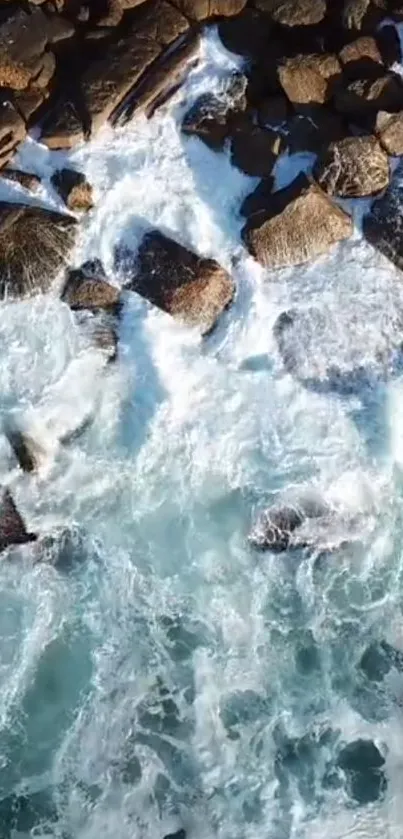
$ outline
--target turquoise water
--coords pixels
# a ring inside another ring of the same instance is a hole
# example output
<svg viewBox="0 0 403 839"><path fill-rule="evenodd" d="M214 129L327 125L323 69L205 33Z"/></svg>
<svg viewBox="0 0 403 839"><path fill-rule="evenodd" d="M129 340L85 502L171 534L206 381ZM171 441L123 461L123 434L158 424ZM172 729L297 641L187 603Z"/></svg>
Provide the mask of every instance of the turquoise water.
<svg viewBox="0 0 403 839"><path fill-rule="evenodd" d="M358 223L353 239L314 264L268 275L241 249L239 205L256 183L230 167L227 153L215 155L194 139L183 139L178 128L186 102L217 85L235 64L212 35L203 42L201 60L178 99L149 124L140 118L124 129L107 131L71 157L95 186L98 203L84 224L74 261L99 256L117 283L125 281L112 272L116 244L137 244L147 226L156 225L204 255L215 257L234 274L238 297L213 335L203 341L133 295L126 295L121 325L119 363L106 371L55 291L44 299L4 306L0 326L0 386L2 414L16 410L46 452L38 477L24 476L13 467L5 441L0 444L0 480L9 484L30 528L45 534L71 528L71 568L57 569L50 563L34 564L31 547L12 552L0 566L0 836L72 839L157 839L184 826L190 839L323 839L401 839L403 762L402 696L402 562L403 383L398 364L388 364L399 352L403 311L403 284L394 268L362 242ZM296 498L309 488L331 505L335 516L325 527L312 520L309 533L312 548L284 555L256 554L246 539L259 510L279 498ZM292 307L300 314L293 339L299 377L287 375L272 332L278 315ZM31 140L21 154L21 163L35 168L46 180L40 200L55 201L48 179L59 158ZM373 767L367 754L350 770L342 748L360 739L376 743L381 765ZM57 438L94 412L94 424L67 448L58 447ZM348 382L358 368L369 374L351 390L328 386L335 362ZM297 167L312 160L282 160L277 176L283 184Z"/></svg>

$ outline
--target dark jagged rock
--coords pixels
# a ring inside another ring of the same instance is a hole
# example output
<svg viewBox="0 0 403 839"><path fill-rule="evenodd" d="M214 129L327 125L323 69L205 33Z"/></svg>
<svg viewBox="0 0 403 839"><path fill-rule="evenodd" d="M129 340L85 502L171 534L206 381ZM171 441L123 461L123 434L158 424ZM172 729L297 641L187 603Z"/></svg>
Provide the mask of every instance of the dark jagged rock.
<svg viewBox="0 0 403 839"><path fill-rule="evenodd" d="M35 561L51 565L61 572L65 573L70 571L75 567L80 565L87 559L87 555L83 535L79 529L75 528L60 527L47 534L41 536L37 543L35 551Z"/></svg>
<svg viewBox="0 0 403 839"><path fill-rule="evenodd" d="M30 473L37 470L44 455L44 452L37 442L33 439L29 433L19 428L17 424L9 420L4 426L4 433L12 449L20 467L24 471Z"/></svg>
<svg viewBox="0 0 403 839"><path fill-rule="evenodd" d="M285 141L283 135L277 131L270 128L262 128L251 121L246 121L234 130L231 149L231 163L249 176L262 177L270 174L277 159L285 147Z"/></svg>
<svg viewBox="0 0 403 839"><path fill-rule="evenodd" d="M319 518L328 512L327 507L317 499L311 499L307 498L296 506L286 505L271 507L260 514L249 538L250 543L259 550L270 550L277 553L282 552L293 546L306 547L306 542L293 536L307 518Z"/></svg>
<svg viewBox="0 0 403 839"><path fill-rule="evenodd" d="M212 330L219 317L232 301L234 293L234 283L226 271L214 260L200 257L158 231L152 231L146 234L140 246L136 259L130 254L117 255L121 260L125 273L131 274L127 286L142 296L154 305L171 315L188 326L199 327L203 335Z"/></svg>
<svg viewBox="0 0 403 839"><path fill-rule="evenodd" d="M41 141L51 149L68 149L83 141L87 135L88 129L84 125L76 105L66 92L66 95L62 94L45 118L41 128Z"/></svg>
<svg viewBox="0 0 403 839"><path fill-rule="evenodd" d="M310 55L299 55L284 59L278 69L280 84L291 103L298 109L302 109L312 105L323 104L333 96L336 84L341 78L341 66L336 55L319 53Z"/></svg>
<svg viewBox="0 0 403 839"><path fill-rule="evenodd" d="M270 206L271 197L273 192L274 180L272 176L262 179L253 192L246 196L241 206L240 211L241 215L247 218L257 213L265 212L268 206Z"/></svg>
<svg viewBox="0 0 403 839"><path fill-rule="evenodd" d="M176 832L165 835L163 839L186 839L186 832L184 829L180 829L176 831Z"/></svg>
<svg viewBox="0 0 403 839"><path fill-rule="evenodd" d="M403 109L403 85L401 80L396 74L388 73L376 79L359 79L338 90L335 96L335 106L338 111L355 121L367 117L374 117L378 111L383 110L395 112Z"/></svg>
<svg viewBox="0 0 403 839"><path fill-rule="evenodd" d="M390 671L394 667L401 672L403 669L403 652L397 649L385 641L372 643L365 651L362 656L359 665L360 669L370 681L380 682Z"/></svg>
<svg viewBox="0 0 403 839"><path fill-rule="evenodd" d="M338 755L337 764L347 775L349 791L351 795L359 804L363 805L378 800L386 788L386 779L382 768L385 763L385 759L372 741L360 739L349 744L342 749Z"/></svg>
<svg viewBox="0 0 403 839"><path fill-rule="evenodd" d="M120 291L118 287L114 286L107 281L102 265L90 263L84 263L79 269L69 269L61 298L73 310L84 310L95 311L102 310L117 314L120 304Z"/></svg>
<svg viewBox="0 0 403 839"><path fill-rule="evenodd" d="M0 103L0 167L4 165L10 160L19 144L25 139L26 133L26 127L24 121L10 99L4 99Z"/></svg>
<svg viewBox="0 0 403 839"><path fill-rule="evenodd" d="M332 203L322 190L304 176L299 176L290 186L274 194L270 204L265 213L259 213L249 219L242 233L246 245L254 257L265 267L275 268L302 263L327 252L337 242L349 237L354 229L350 216Z"/></svg>
<svg viewBox="0 0 403 839"><path fill-rule="evenodd" d="M215 150L222 149L226 140L230 133L237 115L245 110L246 106L245 94L246 78L241 74L237 73L227 79L218 95L206 94L198 98L185 115L182 125L182 131L187 135L196 135L211 148Z"/></svg>
<svg viewBox="0 0 403 839"><path fill-rule="evenodd" d="M64 168L53 173L51 180L52 184L70 211L89 211L93 206L93 191L84 174L75 170Z"/></svg>
<svg viewBox="0 0 403 839"><path fill-rule="evenodd" d="M373 203L370 212L366 214L363 220L363 232L366 239L377 249L395 264L399 268L403 271L403 166L401 162L392 176L391 182L385 193Z"/></svg>
<svg viewBox="0 0 403 839"><path fill-rule="evenodd" d="M262 127L275 127L284 125L288 119L289 109L288 101L284 95L274 95L266 98L260 103L257 116L259 125Z"/></svg>
<svg viewBox="0 0 403 839"><path fill-rule="evenodd" d="M0 202L0 296L19 297L48 289L59 271L68 259L76 238L76 223L73 217L56 213L37 207L5 202Z"/></svg>
<svg viewBox="0 0 403 839"><path fill-rule="evenodd" d="M288 127L287 142L290 154L304 152L319 153L323 147L328 145L336 140L340 140L346 136L346 127L342 117L325 106L310 109L309 115L296 114L288 123Z"/></svg>
<svg viewBox="0 0 403 839"><path fill-rule="evenodd" d="M232 52L250 58L257 60L268 48L270 36L273 24L267 15L264 15L255 9L246 8L242 13L234 18L220 21L218 25L218 29L219 35L225 47Z"/></svg>
<svg viewBox="0 0 403 839"><path fill-rule="evenodd" d="M36 534L27 531L25 524L18 510L8 489L3 488L0 492L0 553L12 545L23 544L36 541L37 537Z"/></svg>
<svg viewBox="0 0 403 839"><path fill-rule="evenodd" d="M381 53L375 38L370 36L363 36L345 45L338 55L344 71L344 77L351 80L363 78L377 78L384 73L383 61Z"/></svg>
<svg viewBox="0 0 403 839"><path fill-rule="evenodd" d="M379 4L373 2L373 0L344 0L343 13L342 17L344 25L348 30L362 32L370 31L374 29L376 25L382 17L382 9Z"/></svg>
<svg viewBox="0 0 403 839"><path fill-rule="evenodd" d="M1 177L7 180L18 184L29 191L36 192L39 188L41 184L41 179L33 173L14 169L4 169L1 173Z"/></svg>
<svg viewBox="0 0 403 839"><path fill-rule="evenodd" d="M388 156L375 137L371 136L364 137L350 137L331 144L322 154L315 167L314 174L322 188L329 194L344 197L362 197L375 195L383 190L388 185L390 176Z"/></svg>

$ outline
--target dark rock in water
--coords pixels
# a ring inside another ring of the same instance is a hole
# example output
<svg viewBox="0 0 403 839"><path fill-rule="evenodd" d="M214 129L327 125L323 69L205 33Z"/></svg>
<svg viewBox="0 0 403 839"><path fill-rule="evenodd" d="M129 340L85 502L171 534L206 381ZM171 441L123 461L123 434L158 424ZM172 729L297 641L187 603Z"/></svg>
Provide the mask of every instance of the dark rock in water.
<svg viewBox="0 0 403 839"><path fill-rule="evenodd" d="M163 839L186 839L186 832L184 829L180 829L175 832L164 836Z"/></svg>
<svg viewBox="0 0 403 839"><path fill-rule="evenodd" d="M271 197L273 192L274 179L271 175L261 180L253 192L246 196L241 206L240 211L241 215L247 218L255 214L266 211L270 204Z"/></svg>
<svg viewBox="0 0 403 839"><path fill-rule="evenodd" d="M364 772L368 769L378 769L386 763L384 758L379 750L371 740L359 739L348 744L340 751L337 761L339 767L345 771L356 772Z"/></svg>
<svg viewBox="0 0 403 839"><path fill-rule="evenodd" d="M385 760L379 750L371 740L364 740L360 739L349 744L340 751L336 764L346 773L350 795L360 804L363 805L378 800L386 788L387 782L381 767L384 767Z"/></svg>
<svg viewBox="0 0 403 839"><path fill-rule="evenodd" d="M87 558L87 554L82 533L76 528L60 527L51 532L40 537L35 548L35 561L39 563L46 563L63 572L68 572L73 568L82 564Z"/></svg>
<svg viewBox="0 0 403 839"><path fill-rule="evenodd" d="M397 167L392 176L391 182L384 195L374 202L369 213L363 218L363 233L368 242L394 263L398 268L403 269L403 166L401 162Z"/></svg>
<svg viewBox="0 0 403 839"><path fill-rule="evenodd" d="M73 311L86 309L92 311L103 310L117 314L120 306L120 289L108 282L102 265L87 262L77 269L70 269L67 273L66 283L62 292L61 299L70 306Z"/></svg>
<svg viewBox="0 0 403 839"><path fill-rule="evenodd" d="M19 513L11 495L8 489L2 489L0 499L0 552L13 545L22 544L37 541L37 535L27 531L24 521Z"/></svg>
<svg viewBox="0 0 403 839"><path fill-rule="evenodd" d="M232 125L237 113L244 111L246 106L245 94L246 84L246 78L241 74L237 73L228 79L222 88L221 95L205 94L198 99L185 115L182 125L182 131L187 135L196 135L211 148L215 150L222 149L226 140L230 133Z"/></svg>
<svg viewBox="0 0 403 839"><path fill-rule="evenodd" d="M339 57L343 67L343 77L348 78L352 80L356 78L375 78L384 73L383 61L380 49L375 38L370 36L361 36L354 41L346 44L339 53Z"/></svg>
<svg viewBox="0 0 403 839"><path fill-rule="evenodd" d="M295 324L298 323L298 312L295 310L290 310L281 313L274 324L273 331L284 366L289 374L293 374L298 366L297 357L293 345L293 333Z"/></svg>
<svg viewBox="0 0 403 839"><path fill-rule="evenodd" d="M334 101L336 110L347 116L355 122L367 118L375 118L377 111L382 110L395 112L403 109L403 85L401 80L395 73L388 73L376 79L359 79L351 82L336 93Z"/></svg>
<svg viewBox="0 0 403 839"><path fill-rule="evenodd" d="M264 177L270 174L277 159L285 147L285 142L282 134L272 128L262 128L251 121L246 121L234 130L232 139L231 156L231 163L249 176Z"/></svg>
<svg viewBox="0 0 403 839"><path fill-rule="evenodd" d="M122 267L131 275L127 286L148 300L154 305L168 313L186 325L200 328L203 335L212 330L221 314L232 301L234 293L234 283L226 271L214 260L200 257L158 231L152 231L146 234L140 246L136 259L125 252L122 259Z"/></svg>
<svg viewBox="0 0 403 839"><path fill-rule="evenodd" d="M59 194L66 205L72 211L89 211L93 206L93 201L92 188L86 179L84 174L75 170L65 168L56 171L52 176L51 183Z"/></svg>
<svg viewBox="0 0 403 839"><path fill-rule="evenodd" d="M30 191L36 192L39 188L41 184L41 179L33 173L12 169L4 169L1 173L1 177L9 181L20 184L24 188Z"/></svg>
<svg viewBox="0 0 403 839"><path fill-rule="evenodd" d="M329 106L311 107L308 114L296 114L288 123L288 127L287 142L290 154L302 152L318 153L322 151L323 147L329 145L329 143L343 139L346 135L347 129L341 116L333 111Z"/></svg>
<svg viewBox="0 0 403 839"><path fill-rule="evenodd" d="M74 245L77 231L75 218L59 214L42 208L0 201L0 297L21 297L29 294L47 290L67 260Z"/></svg>
<svg viewBox="0 0 403 839"><path fill-rule="evenodd" d="M403 652L393 647L385 641L380 642L375 642L368 647L363 654L359 663L359 667L369 680L377 682L381 681L393 667L403 672Z"/></svg>
<svg viewBox="0 0 403 839"><path fill-rule="evenodd" d="M37 442L31 437L29 433L21 429L11 421L4 423L4 433L15 455L21 469L26 472L32 472L36 471L44 454L43 450Z"/></svg>
<svg viewBox="0 0 403 839"><path fill-rule="evenodd" d="M339 241L346 239L352 234L353 226L351 217L332 202L316 184L309 181L305 176L301 174L288 187L273 194L265 212L256 214L249 219L242 232L243 239L250 253L266 268L275 268L300 264L327 252Z"/></svg>
<svg viewBox="0 0 403 839"><path fill-rule="evenodd" d="M225 47L234 53L243 55L248 58L258 59L267 50L273 23L268 16L263 14L255 9L247 8L235 18L219 21L218 28L219 35Z"/></svg>
<svg viewBox="0 0 403 839"><path fill-rule="evenodd" d="M388 185L390 176L388 157L386 153L374 136L350 137L333 143L323 152L314 169L314 174L320 185L328 194L353 198L371 196L380 192Z"/></svg>
<svg viewBox="0 0 403 839"><path fill-rule="evenodd" d="M273 507L263 512L254 526L253 530L249 538L250 543L256 548L263 550L270 550L276 552L281 552L286 550L290 546L292 534L304 522L304 516L303 512L293 507Z"/></svg>
<svg viewBox="0 0 403 839"><path fill-rule="evenodd" d="M3 97L0 100L0 166L4 166L12 157L19 143L23 141L26 135L26 128L25 123L12 101L8 98Z"/></svg>

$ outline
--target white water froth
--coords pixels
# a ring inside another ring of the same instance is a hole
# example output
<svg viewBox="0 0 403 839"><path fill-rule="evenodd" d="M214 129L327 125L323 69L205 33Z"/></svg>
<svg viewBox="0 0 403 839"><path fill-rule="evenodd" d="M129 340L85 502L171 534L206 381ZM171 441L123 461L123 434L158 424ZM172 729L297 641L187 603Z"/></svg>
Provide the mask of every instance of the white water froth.
<svg viewBox="0 0 403 839"><path fill-rule="evenodd" d="M318 308L326 314L324 325L308 342L305 374L323 382L330 362L347 371L375 366L398 342L403 313L403 286L395 269L356 235L325 258L303 267L267 274L246 253L241 245L239 205L256 183L230 166L228 151L218 155L180 133L181 115L200 93L213 90L236 64L212 33L203 40L201 61L176 99L148 122L140 116L123 130L107 129L67 158L95 185L96 207L84 220L75 262L99 256L114 282L114 248L124 242L135 249L145 229L156 226L201 254L218 259L235 277L238 296L213 335L204 341L134 295L127 294L120 331L120 355L117 367L100 371L100 355L88 349L73 316L54 293L33 301L4 305L0 322L2 415L16 411L49 451L46 467L36 478L19 473L3 440L0 449L0 478L10 485L31 531L47 532L56 526L75 526L81 530L86 560L67 576L46 565L32 564L28 547L0 568L0 798L15 793L37 793L45 814L34 836L82 839L157 839L183 825L191 838L342 839L396 839L401 836L402 730L401 710L402 682L396 674L381 687L363 688L358 669L359 658L373 637L403 646L400 627L402 606L401 519L403 385L399 369L377 377L370 399L306 387L285 372L272 332L277 316L289 307ZM340 511L335 534L313 532L316 550L297 556L256 555L248 548L247 535L256 511L280 494L311 488ZM359 737L376 739L386 756L387 791L382 801L356 809L344 789L322 789L320 775L341 744ZM292 774L284 781L276 770L279 730L294 737L332 728L335 737L314 750L310 781ZM60 206L49 184L52 171L64 158L29 140L20 154L20 165L39 173L46 183L38 200ZM56 447L57 438L94 412L92 428L68 447ZM297 665L301 645L313 650L317 665L303 673ZM349 536L350 520L358 521L358 541L329 553ZM160 721L165 689L178 707ZM290 180L284 161L277 169L278 187ZM16 201L25 198L23 190L6 188Z"/></svg>

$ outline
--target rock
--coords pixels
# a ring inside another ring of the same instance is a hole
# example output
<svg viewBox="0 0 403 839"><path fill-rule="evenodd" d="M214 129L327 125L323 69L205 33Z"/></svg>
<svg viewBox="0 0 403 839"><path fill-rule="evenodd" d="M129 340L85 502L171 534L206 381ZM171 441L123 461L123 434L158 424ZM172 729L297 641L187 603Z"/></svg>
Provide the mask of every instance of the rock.
<svg viewBox="0 0 403 839"><path fill-rule="evenodd" d="M41 128L41 141L52 150L63 149L68 149L83 141L87 136L87 131L84 127L76 106L69 98L62 96L55 104L46 117Z"/></svg>
<svg viewBox="0 0 403 839"><path fill-rule="evenodd" d="M29 89L25 91L16 91L13 95L13 103L16 108L23 119L25 123L29 124L31 121L33 116L38 110L44 102L44 96L43 92L37 89Z"/></svg>
<svg viewBox="0 0 403 839"><path fill-rule="evenodd" d="M227 17L238 15L242 11L248 0L173 0L174 4L182 14L195 21L201 21L213 17Z"/></svg>
<svg viewBox="0 0 403 839"><path fill-rule="evenodd" d="M200 96L187 112L182 123L182 130L186 135L197 136L213 150L219 150L223 148L225 141L230 133L232 125L237 113L245 110L246 106L245 94L246 84L246 78L241 74L237 73L230 77L223 86L218 95L206 94Z"/></svg>
<svg viewBox="0 0 403 839"><path fill-rule="evenodd" d="M376 37L378 47L380 51L384 65L388 68L392 68L394 64L402 62L402 52L399 35L395 26L391 24L387 25L384 25L378 29Z"/></svg>
<svg viewBox="0 0 403 839"><path fill-rule="evenodd" d="M37 207L5 202L0 202L0 296L14 298L41 291L47 290L66 261L75 242L77 229L74 217L56 213Z"/></svg>
<svg viewBox="0 0 403 839"><path fill-rule="evenodd" d="M46 75L53 75L51 71L52 57L44 59L45 51L48 45L62 38L69 37L73 34L74 28L69 22L57 16L47 16L38 8L33 9L30 13L24 9L10 3L10 10L6 16L0 23L0 86L17 90L25 90L34 78L42 72L46 64Z"/></svg>
<svg viewBox="0 0 403 839"><path fill-rule="evenodd" d="M61 572L69 572L75 567L80 565L87 557L85 542L83 535L78 528L57 527L50 533L42 535L38 541L35 550L34 559L36 563L45 563L51 565Z"/></svg>
<svg viewBox="0 0 403 839"><path fill-rule="evenodd" d="M213 329L219 317L232 301L234 294L234 283L226 271L214 260L200 257L158 231L154 230L146 234L140 246L137 257L137 270L131 269L132 275L127 286L148 300L154 305L173 316L186 325L199 328L204 336ZM126 260L126 268L130 270L130 261Z"/></svg>
<svg viewBox="0 0 403 839"><path fill-rule="evenodd" d="M279 95L269 96L260 103L257 116L259 125L262 127L275 127L283 125L286 123L288 117L289 109L288 101L285 96Z"/></svg>
<svg viewBox="0 0 403 839"><path fill-rule="evenodd" d="M56 60L54 54L51 52L46 52L42 58L42 63L39 72L36 73L32 80L32 85L36 88L43 89L47 88L55 72L56 66Z"/></svg>
<svg viewBox="0 0 403 839"><path fill-rule="evenodd" d="M345 27L350 30L361 31L373 29L382 16L381 10L370 0L344 0L343 13L343 22Z"/></svg>
<svg viewBox="0 0 403 839"><path fill-rule="evenodd" d="M94 324L92 332L92 338L94 346L102 351L110 362L116 361L118 356L118 343L119 341L116 326L112 323L101 322L98 320L96 324Z"/></svg>
<svg viewBox="0 0 403 839"><path fill-rule="evenodd" d="M253 192L246 196L240 208L240 214L248 218L255 214L264 212L270 204L271 198L273 191L274 179L271 175L261 180Z"/></svg>
<svg viewBox="0 0 403 839"><path fill-rule="evenodd" d="M38 191L41 185L41 179L33 173L23 171L14 169L3 169L1 173L2 178L20 185L25 189L34 192Z"/></svg>
<svg viewBox="0 0 403 839"><path fill-rule="evenodd" d="M10 100L7 99L0 103L0 167L4 165L11 159L18 144L24 140L26 135L26 127L22 118Z"/></svg>
<svg viewBox="0 0 403 839"><path fill-rule="evenodd" d="M342 117L325 106L312 108L311 107L309 115L296 114L288 123L287 143L290 154L304 152L319 153L323 147L328 145L335 140L340 140L346 136L347 129L345 125Z"/></svg>
<svg viewBox="0 0 403 839"><path fill-rule="evenodd" d="M54 187L70 211L89 211L93 206L93 191L84 174L75 170L64 168L56 171L52 176L51 182Z"/></svg>
<svg viewBox="0 0 403 839"><path fill-rule="evenodd" d="M366 804L378 800L386 787L386 779L382 770L385 760L379 750L371 740L360 739L347 745L340 751L337 762L338 766L346 773L348 779L350 795L360 804Z"/></svg>
<svg viewBox="0 0 403 839"><path fill-rule="evenodd" d="M368 36L363 36L345 45L338 55L343 68L345 77L352 80L363 78L367 79L384 75L383 62L380 50L374 37Z"/></svg>
<svg viewBox="0 0 403 839"><path fill-rule="evenodd" d="M258 9L269 13L275 22L287 27L302 26L311 26L320 23L324 18L326 14L326 0L255 0L255 4Z"/></svg>
<svg viewBox="0 0 403 839"><path fill-rule="evenodd" d="M84 263L79 269L69 269L65 285L60 298L74 311L84 309L92 311L104 310L110 312L117 313L120 306L120 292L119 288L110 284L106 279L104 271L101 264L101 270L96 270L97 266L94 267L92 263Z"/></svg>
<svg viewBox="0 0 403 839"><path fill-rule="evenodd" d="M4 424L4 433L12 449L20 467L24 471L29 473L37 471L44 456L44 451L37 442L33 439L29 433L22 430L13 421L9 421Z"/></svg>
<svg viewBox="0 0 403 839"><path fill-rule="evenodd" d="M282 552L293 546L303 547L307 544L292 536L307 518L317 518L325 515L328 511L324 504L317 500L307 498L306 501L302 500L297 506L291 505L274 506L262 512L255 524L249 539L250 543L256 548L263 550L270 550L277 553Z"/></svg>
<svg viewBox="0 0 403 839"><path fill-rule="evenodd" d="M335 85L341 78L341 67L338 59L335 55L323 53L325 54L299 55L285 59L278 69L278 74L281 86L291 103L298 108L314 104L323 104L333 96Z"/></svg>
<svg viewBox="0 0 403 839"><path fill-rule="evenodd" d="M38 540L36 534L27 531L23 520L17 509L9 490L4 487L1 492L0 505L0 552L13 545L22 544Z"/></svg>
<svg viewBox="0 0 403 839"><path fill-rule="evenodd" d="M324 152L318 161L314 169L314 175L321 187L330 195L354 198L375 195L380 192L388 185L390 176L388 156L382 148L375 137L370 136L364 137L350 137L331 144Z"/></svg>
<svg viewBox="0 0 403 839"><path fill-rule="evenodd" d="M374 80L368 79L360 79L352 82L344 88L337 91L334 99L336 110L354 120L364 117L373 116L380 110L397 111L403 109L403 85L401 80L396 74L388 73Z"/></svg>
<svg viewBox="0 0 403 839"><path fill-rule="evenodd" d="M258 214L249 219L243 230L243 238L250 253L265 267L274 268L299 264L328 252L334 244L349 237L353 231L353 223L349 215L333 204L318 186L301 174L290 186L272 196L271 206L263 213Z"/></svg>
<svg viewBox="0 0 403 839"><path fill-rule="evenodd" d="M372 643L365 651L362 656L359 665L360 668L368 679L379 683L390 671L394 667L401 672L403 669L403 652L395 648L385 641Z"/></svg>
<svg viewBox="0 0 403 839"><path fill-rule="evenodd" d="M184 829L180 829L176 831L176 832L165 835L163 839L186 839L186 833Z"/></svg>
<svg viewBox="0 0 403 839"><path fill-rule="evenodd" d="M363 232L366 239L377 249L395 264L399 268L403 270L403 166L401 162L394 172L389 186L383 196L376 200L372 205L370 212L365 215L363 221Z"/></svg>
<svg viewBox="0 0 403 839"><path fill-rule="evenodd" d="M377 115L375 131L381 145L389 155L395 156L399 156L403 154L403 112L396 114L392 114L381 110Z"/></svg>
<svg viewBox="0 0 403 839"><path fill-rule="evenodd" d="M268 47L272 27L272 23L268 17L253 9L246 8L241 14L232 19L220 21L218 25L218 33L225 47L231 52L242 55L248 58L258 59Z"/></svg>
<svg viewBox="0 0 403 839"><path fill-rule="evenodd" d="M275 130L268 128L263 128L250 122L246 122L234 131L231 149L231 163L249 176L263 177L270 174L278 157L285 147L284 137Z"/></svg>

